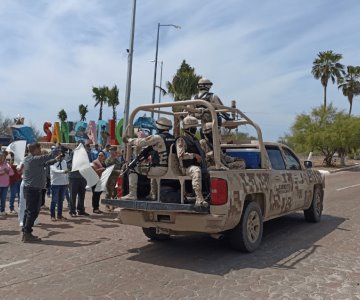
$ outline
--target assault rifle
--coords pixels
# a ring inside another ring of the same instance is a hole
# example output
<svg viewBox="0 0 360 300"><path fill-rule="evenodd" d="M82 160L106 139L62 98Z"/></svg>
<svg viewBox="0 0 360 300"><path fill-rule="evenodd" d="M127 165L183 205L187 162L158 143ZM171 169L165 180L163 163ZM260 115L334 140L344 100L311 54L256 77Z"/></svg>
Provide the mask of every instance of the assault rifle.
<svg viewBox="0 0 360 300"><path fill-rule="evenodd" d="M135 159L134 159L130 162L122 173L121 175L125 175L126 174L131 170L135 168L138 163L148 158L151 153L153 150L152 146L149 146L141 150L141 152L137 155Z"/></svg>

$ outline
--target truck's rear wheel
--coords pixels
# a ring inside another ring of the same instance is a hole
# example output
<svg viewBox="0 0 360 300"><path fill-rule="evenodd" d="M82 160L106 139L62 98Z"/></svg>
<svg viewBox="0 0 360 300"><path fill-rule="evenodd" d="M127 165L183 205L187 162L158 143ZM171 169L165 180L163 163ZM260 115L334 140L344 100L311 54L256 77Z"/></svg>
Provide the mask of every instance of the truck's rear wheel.
<svg viewBox="0 0 360 300"><path fill-rule="evenodd" d="M308 209L304 210L304 216L306 221L316 223L320 221L321 219L322 212L323 208L323 193L320 187L315 187L313 195L313 197L311 205Z"/></svg>
<svg viewBox="0 0 360 300"><path fill-rule="evenodd" d="M151 240L157 241L166 240L170 239L170 235L166 234L160 234L156 233L156 228L152 228L154 227L150 228L142 228L145 235L147 237Z"/></svg>
<svg viewBox="0 0 360 300"><path fill-rule="evenodd" d="M233 248L240 251L245 252L252 252L258 248L260 244L262 239L263 229L263 221L262 214L261 210L259 206L256 202L250 202L245 208L242 215L241 219L239 223L235 228L231 230L230 235L230 242Z"/></svg>

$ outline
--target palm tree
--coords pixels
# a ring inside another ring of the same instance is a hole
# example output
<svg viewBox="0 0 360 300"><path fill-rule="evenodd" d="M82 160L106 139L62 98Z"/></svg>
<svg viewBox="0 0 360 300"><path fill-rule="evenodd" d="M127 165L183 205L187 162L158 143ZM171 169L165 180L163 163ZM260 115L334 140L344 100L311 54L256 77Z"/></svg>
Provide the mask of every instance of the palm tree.
<svg viewBox="0 0 360 300"><path fill-rule="evenodd" d="M356 96L360 94L360 67L358 66L349 66L351 65L347 66L347 73L345 73L344 77L340 78L338 84L338 88L343 90L342 91L343 95L347 97L349 102L350 107L349 110L349 116L351 115L353 100L354 96Z"/></svg>
<svg viewBox="0 0 360 300"><path fill-rule="evenodd" d="M112 88L107 90L107 94L106 92L107 98L107 102L109 107L112 107L113 113L113 120L116 122L117 115L116 110L116 108L119 104L119 90L116 85Z"/></svg>
<svg viewBox="0 0 360 300"><path fill-rule="evenodd" d="M63 108L60 112L59 110L58 117L59 118L61 122L65 122L67 119L67 114Z"/></svg>
<svg viewBox="0 0 360 300"><path fill-rule="evenodd" d="M191 99L191 97L197 93L197 84L201 76L196 75L194 67L193 69L184 59L180 67L177 71L171 82L167 82L166 84L169 94L172 95L175 101L187 100Z"/></svg>
<svg viewBox="0 0 360 300"><path fill-rule="evenodd" d="M174 101L188 100L197 93L197 84L201 76L196 75L194 67L193 68L183 60L179 69L178 69L171 82L167 81L166 85L168 92L174 99ZM179 118L175 117L174 120L174 135L177 136L180 134L180 122ZM175 111L179 111L180 107L173 110Z"/></svg>
<svg viewBox="0 0 360 300"><path fill-rule="evenodd" d="M94 97L96 102L94 106L95 108L98 104L100 108L99 111L99 120L102 120L103 105L107 102L107 93L108 87L104 86L102 87L92 87L93 97L93 99Z"/></svg>
<svg viewBox="0 0 360 300"><path fill-rule="evenodd" d="M86 106L82 104L79 105L80 121L85 121L86 119L86 115L88 112L88 108L87 104Z"/></svg>
<svg viewBox="0 0 360 300"><path fill-rule="evenodd" d="M324 108L326 109L327 100L326 95L327 83L330 78L334 85L336 79L338 80L344 73L344 65L338 62L343 58L341 54L334 53L332 50L327 50L329 51L319 52L318 57L314 60L312 69L312 73L316 79L320 79L322 85L324 90Z"/></svg>

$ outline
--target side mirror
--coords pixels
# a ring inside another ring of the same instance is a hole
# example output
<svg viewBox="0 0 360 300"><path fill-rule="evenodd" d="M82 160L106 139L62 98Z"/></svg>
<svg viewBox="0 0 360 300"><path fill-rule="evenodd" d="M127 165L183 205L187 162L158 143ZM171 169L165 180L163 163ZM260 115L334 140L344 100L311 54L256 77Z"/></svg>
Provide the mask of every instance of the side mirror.
<svg viewBox="0 0 360 300"><path fill-rule="evenodd" d="M309 169L313 167L312 161L308 160L304 161L304 164L305 168Z"/></svg>

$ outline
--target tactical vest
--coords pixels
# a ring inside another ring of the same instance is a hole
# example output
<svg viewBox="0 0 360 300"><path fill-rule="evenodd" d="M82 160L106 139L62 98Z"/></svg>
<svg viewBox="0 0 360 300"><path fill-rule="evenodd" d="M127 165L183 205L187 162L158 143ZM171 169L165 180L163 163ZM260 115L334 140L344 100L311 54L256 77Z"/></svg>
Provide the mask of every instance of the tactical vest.
<svg viewBox="0 0 360 300"><path fill-rule="evenodd" d="M213 97L213 93L209 92L204 92L198 99L204 100L210 103L211 103L211 98ZM203 119L207 122L211 122L211 117L210 113L205 113L203 117ZM217 113L217 115L218 125L221 126L222 124L222 120L220 114L221 113ZM204 107L202 106L197 106L200 107ZM202 131L201 132L202 134Z"/></svg>
<svg viewBox="0 0 360 300"><path fill-rule="evenodd" d="M155 151L155 150L151 153L152 161L152 166L157 167L155 166L167 167L168 165L168 159L171 145L175 142L175 138L169 133L162 133L158 135L161 136L164 141L166 150L164 151Z"/></svg>
<svg viewBox="0 0 360 300"><path fill-rule="evenodd" d="M209 102L211 101L211 97L213 96L213 93L207 92L203 93L199 98L197 96L196 99L198 99L205 100Z"/></svg>
<svg viewBox="0 0 360 300"><path fill-rule="evenodd" d="M200 147L200 143L197 148L196 143L195 145L196 141L198 144L198 141L193 138L187 136L183 136L180 138L183 138L185 142L186 146L186 152L190 153L194 153L200 155L202 154L199 152L198 147ZM196 166L200 166L201 164L194 158L192 159L190 159L182 160L182 164L184 168L187 168L194 165Z"/></svg>

